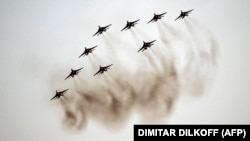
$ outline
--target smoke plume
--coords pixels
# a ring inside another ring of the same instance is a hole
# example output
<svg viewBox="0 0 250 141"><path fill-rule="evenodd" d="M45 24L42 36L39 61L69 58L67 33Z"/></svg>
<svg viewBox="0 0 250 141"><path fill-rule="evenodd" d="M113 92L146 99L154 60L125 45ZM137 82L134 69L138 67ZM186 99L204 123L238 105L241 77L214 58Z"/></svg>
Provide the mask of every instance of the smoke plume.
<svg viewBox="0 0 250 141"><path fill-rule="evenodd" d="M131 115L135 113L139 115L142 121L148 123L158 123L162 120L166 119L170 113L178 97L183 91L191 94L198 95L203 93L209 79L213 77L217 63L217 53L218 45L214 37L209 30L197 22L193 19L188 18L183 21L185 30L179 29L162 21L155 23L159 34L159 38L152 38L152 40L156 40L155 44L148 49L142 52L136 52L142 47L143 39L146 35L141 30L136 27L127 31L132 38L133 42L128 42L118 38L111 33L105 32L100 38L103 42L103 47L98 46L97 51L86 57L89 64L85 67L91 74L82 72L77 76L70 80L70 93L59 99L60 105L64 112L64 118L63 122L68 128L79 130L87 127L88 122L92 120L108 128L112 128L119 129L124 125ZM98 76L92 76L99 69L99 65L105 66L106 65L113 64L109 70ZM98 48L105 49L109 51L103 53L104 58L98 57ZM53 79L52 84L59 83L57 79Z"/></svg>

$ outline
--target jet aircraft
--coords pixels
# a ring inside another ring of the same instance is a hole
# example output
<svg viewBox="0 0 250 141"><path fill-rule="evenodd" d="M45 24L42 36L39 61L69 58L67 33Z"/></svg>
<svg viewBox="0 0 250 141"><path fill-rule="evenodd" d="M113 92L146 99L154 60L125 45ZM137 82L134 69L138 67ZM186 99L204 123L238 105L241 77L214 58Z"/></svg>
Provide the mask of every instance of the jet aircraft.
<svg viewBox="0 0 250 141"><path fill-rule="evenodd" d="M109 69L110 69L110 68L113 64L110 65L102 67L100 64L99 69L94 75L94 76L98 74L102 74L103 73Z"/></svg>
<svg viewBox="0 0 250 141"><path fill-rule="evenodd" d="M82 69L84 68L80 68L76 70L71 69L71 71L69 75L65 78L65 80L69 78L69 77L73 77L72 78L79 73L81 69Z"/></svg>
<svg viewBox="0 0 250 141"><path fill-rule="evenodd" d="M50 101L54 99L59 98L62 96L64 96L64 93L70 89L65 89L67 90L59 91L59 93L56 89L56 93L55 96L50 99Z"/></svg>
<svg viewBox="0 0 250 141"><path fill-rule="evenodd" d="M161 14L155 14L155 12L153 17L148 23L152 22L156 22L162 18L167 12L165 12Z"/></svg>
<svg viewBox="0 0 250 141"><path fill-rule="evenodd" d="M101 27L102 26L98 26L98 30L93 36L97 35L97 36L101 34L106 31L109 27L110 26L113 24L109 24L109 25Z"/></svg>
<svg viewBox="0 0 250 141"><path fill-rule="evenodd" d="M79 59L82 55L83 57L88 55L89 53L93 53L91 52L98 46L93 46L95 47L86 48L85 46L85 49L83 53L79 56Z"/></svg>
<svg viewBox="0 0 250 141"><path fill-rule="evenodd" d="M121 31L130 29L131 27L136 26L134 25L138 23L137 22L140 20L140 19L130 22L128 20L126 25Z"/></svg>
<svg viewBox="0 0 250 141"><path fill-rule="evenodd" d="M138 51L143 51L152 46L153 44L156 40L152 40L154 41L147 42L143 41L143 46L137 51L140 52Z"/></svg>
<svg viewBox="0 0 250 141"><path fill-rule="evenodd" d="M181 9L181 12L179 16L174 20L176 21L178 19L182 19L186 17L186 15L187 17L189 13L195 9L192 9L188 11L182 11Z"/></svg>

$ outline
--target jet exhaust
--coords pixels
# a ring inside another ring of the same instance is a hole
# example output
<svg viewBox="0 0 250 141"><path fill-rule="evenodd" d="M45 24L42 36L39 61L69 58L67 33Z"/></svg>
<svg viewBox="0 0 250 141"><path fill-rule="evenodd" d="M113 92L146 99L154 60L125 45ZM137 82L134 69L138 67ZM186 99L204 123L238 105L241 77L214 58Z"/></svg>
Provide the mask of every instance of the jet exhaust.
<svg viewBox="0 0 250 141"><path fill-rule="evenodd" d="M89 61L91 67L89 71L94 73L98 68L99 64L109 65L114 64L108 71L100 75L95 76L82 72L76 78L69 80L75 85L71 85L69 94L59 99L60 105L63 109L64 115L63 123L68 128L78 130L85 129L89 121L95 121L110 129L121 129L132 114L137 114L141 120L146 123L158 123L167 119L181 93L185 92L196 95L202 94L209 79L213 77L217 64L218 44L214 37L209 30L197 22L193 19L188 18L183 21L187 32L181 31L162 21L156 22L159 33L159 37L153 46L142 52L136 52L142 46L142 41L140 35L141 31L138 32L137 28L130 29L131 36L136 44L125 42L109 33L103 35L104 45L110 52L105 60L99 59L95 53L87 57L92 61ZM52 84L59 83L58 80L53 79ZM129 68L130 65L134 67Z"/></svg>

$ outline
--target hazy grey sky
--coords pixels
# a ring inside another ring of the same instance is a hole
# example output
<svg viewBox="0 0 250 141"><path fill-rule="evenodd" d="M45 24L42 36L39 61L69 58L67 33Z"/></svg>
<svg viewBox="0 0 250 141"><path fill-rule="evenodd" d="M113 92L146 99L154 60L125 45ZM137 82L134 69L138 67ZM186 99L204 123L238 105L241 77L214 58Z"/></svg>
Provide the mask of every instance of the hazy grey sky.
<svg viewBox="0 0 250 141"><path fill-rule="evenodd" d="M55 75L60 76L66 75L71 67L76 68L87 62L77 59L84 46L103 45L101 38L92 38L93 33L97 30L97 25L103 25L112 24L110 31L118 33L125 24L126 20L130 20L141 19L138 25L143 29L149 28L144 32L150 37L158 36L154 26L149 26L145 24L152 17L154 13L168 12L166 16L162 19L174 26L183 28L183 21L173 22L174 18L179 15L181 9L185 10L194 9L191 17L212 31L219 44L219 50L218 65L214 79L209 90L204 95L196 96L185 94L181 94L177 102L166 123L177 124L185 123L186 124L201 123L215 124L249 124L250 120L249 101L250 97L249 93L250 89L250 73L249 54L250 21L248 14L250 3L246 0L239 1L235 0L230 1L226 0L206 0L202 1L191 0L187 1L153 0L147 1L139 0L135 1L131 0L125 1L118 0L102 1L84 1L76 0L72 1L50 0L30 1L26 0L20 1L16 0L10 1L1 0L0 3L0 58L1 70L0 91L1 95L0 106L0 140L6 140L11 141L18 140L22 141L33 140L49 141L56 140L97 140L101 138L103 140L116 140L124 141L133 139L133 124L141 122L132 114L130 121L120 131L110 131L100 125L94 121L90 121L84 130L75 133L63 128L62 123L63 113L59 104L55 101L49 101L56 89L63 89L69 85L69 82L65 82L54 84L51 80ZM126 33L122 33L121 38L129 41L130 35ZM98 54L106 54L103 48ZM128 58L120 58L121 60L130 61ZM91 70L86 70L86 73L92 74ZM104 59L105 64L108 61Z"/></svg>

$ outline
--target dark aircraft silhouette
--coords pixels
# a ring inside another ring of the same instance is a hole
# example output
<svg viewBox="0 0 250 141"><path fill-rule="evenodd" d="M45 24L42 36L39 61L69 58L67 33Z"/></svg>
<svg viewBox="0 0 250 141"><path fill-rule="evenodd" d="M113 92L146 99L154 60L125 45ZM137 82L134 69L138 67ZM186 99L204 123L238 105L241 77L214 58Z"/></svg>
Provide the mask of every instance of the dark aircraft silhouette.
<svg viewBox="0 0 250 141"><path fill-rule="evenodd" d="M156 22L164 16L167 12L160 14L155 14L155 12L153 17L148 23L152 22Z"/></svg>
<svg viewBox="0 0 250 141"><path fill-rule="evenodd" d="M153 44L156 40L152 40L154 41L147 42L143 41L143 46L137 51L140 52L138 51L143 51L152 46Z"/></svg>
<svg viewBox="0 0 250 141"><path fill-rule="evenodd" d="M89 53L93 53L91 52L98 46L93 46L95 47L87 48L85 46L85 49L83 53L79 56L79 59L82 55L83 57L88 55Z"/></svg>
<svg viewBox="0 0 250 141"><path fill-rule="evenodd" d="M71 71L69 75L65 78L65 80L70 77L72 77L72 78L79 73L80 70L84 68L82 68L75 70L71 69Z"/></svg>
<svg viewBox="0 0 250 141"><path fill-rule="evenodd" d="M104 67L100 67L102 66L100 64L99 69L94 75L94 76L98 74L102 74L103 73L109 69L110 69L110 66L114 65L112 64Z"/></svg>
<svg viewBox="0 0 250 141"><path fill-rule="evenodd" d="M64 93L70 89L65 89L67 90L59 91L59 93L56 89L56 93L55 96L50 99L50 101L56 98L61 98L59 97L64 96Z"/></svg>
<svg viewBox="0 0 250 141"><path fill-rule="evenodd" d="M137 22L140 20L140 19L130 22L128 20L126 25L121 31L130 29L131 27L136 26L134 25L138 23Z"/></svg>
<svg viewBox="0 0 250 141"><path fill-rule="evenodd" d="M99 26L98 25L98 30L93 36L102 34L104 32L108 29L109 26L111 26L111 24L108 25L103 27Z"/></svg>
<svg viewBox="0 0 250 141"><path fill-rule="evenodd" d="M182 19L186 17L186 15L187 17L189 13L195 9L192 9L188 11L182 11L181 9L181 14L174 20L176 20L180 18Z"/></svg>

